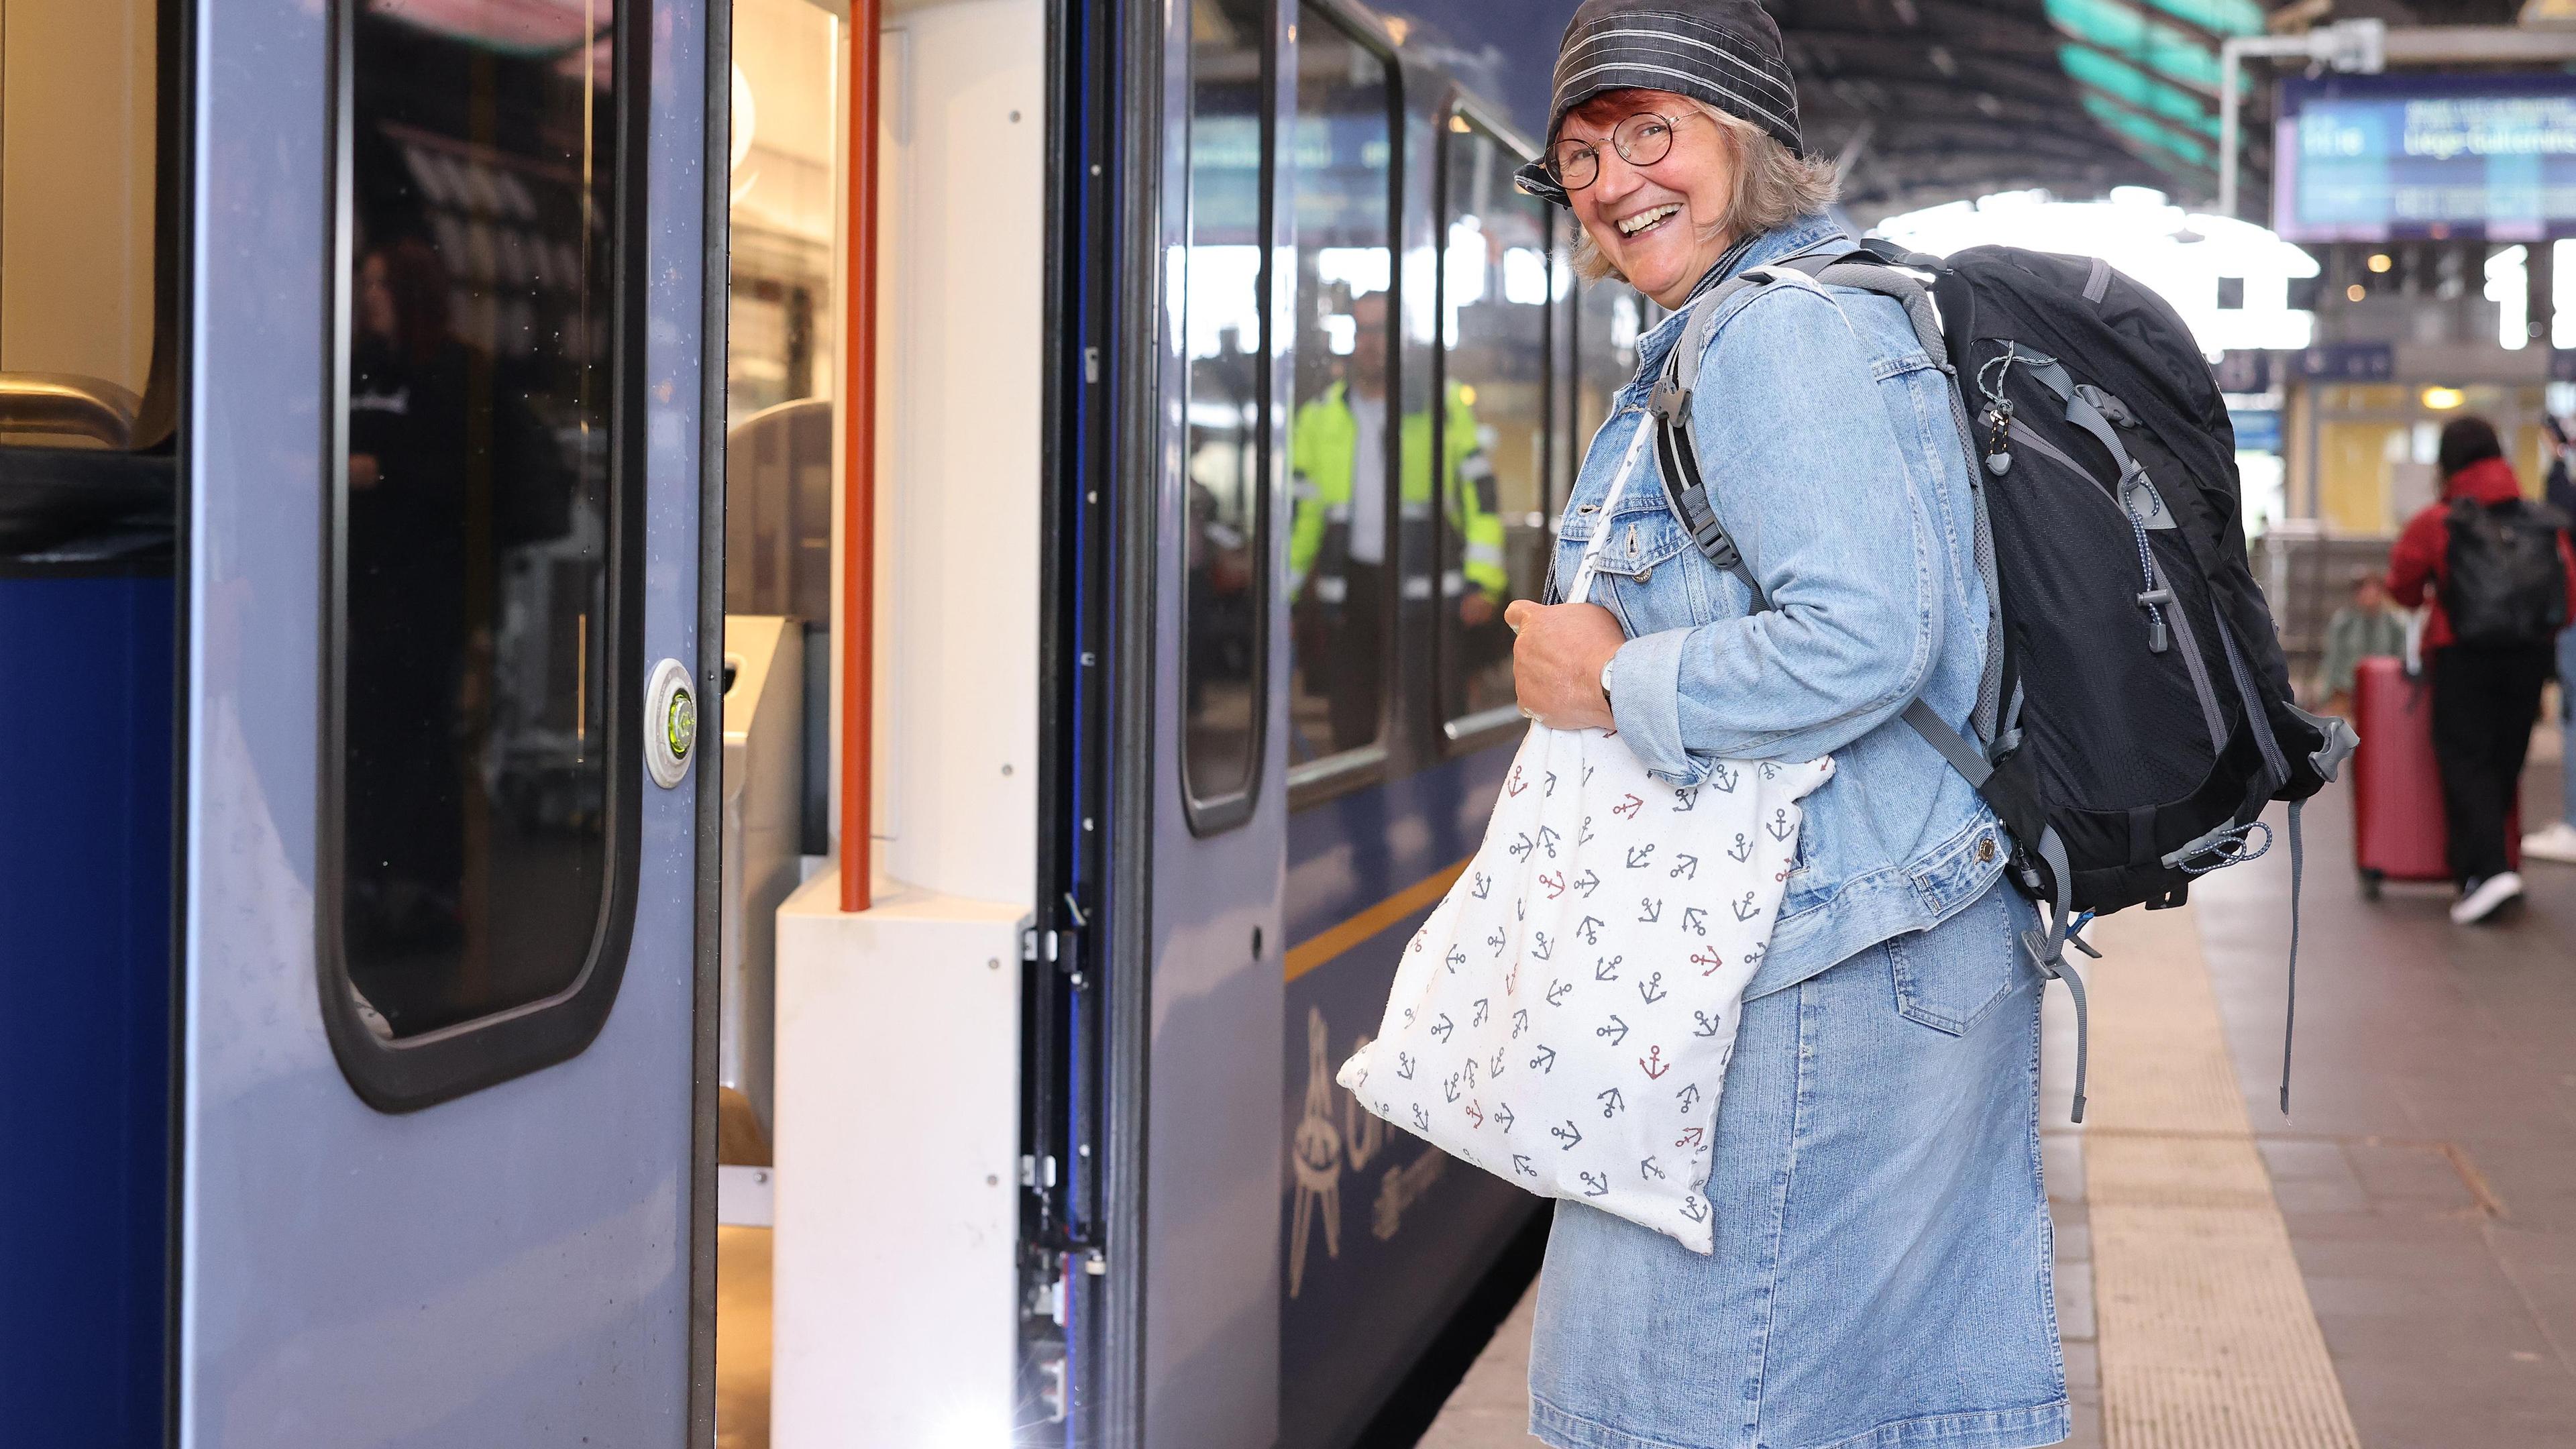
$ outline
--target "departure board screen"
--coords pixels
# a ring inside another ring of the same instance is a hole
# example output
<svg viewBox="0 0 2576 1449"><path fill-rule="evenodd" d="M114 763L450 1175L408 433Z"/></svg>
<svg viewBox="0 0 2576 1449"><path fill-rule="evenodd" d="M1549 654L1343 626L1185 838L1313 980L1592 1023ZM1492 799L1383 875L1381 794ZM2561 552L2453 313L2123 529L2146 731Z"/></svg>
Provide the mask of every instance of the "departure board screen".
<svg viewBox="0 0 2576 1449"><path fill-rule="evenodd" d="M2523 73L2470 75L2380 74L2289 78L2281 82L2274 169L2276 229L2290 241L2363 241L2464 236L2526 241L2576 233L2576 74Z"/></svg>

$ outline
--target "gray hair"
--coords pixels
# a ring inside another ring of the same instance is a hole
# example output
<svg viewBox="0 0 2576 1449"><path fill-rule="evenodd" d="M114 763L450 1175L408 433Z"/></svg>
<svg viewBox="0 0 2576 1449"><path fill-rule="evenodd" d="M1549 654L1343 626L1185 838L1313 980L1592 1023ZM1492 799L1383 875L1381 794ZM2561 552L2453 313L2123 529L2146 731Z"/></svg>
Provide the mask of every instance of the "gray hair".
<svg viewBox="0 0 2576 1449"><path fill-rule="evenodd" d="M1840 179L1832 158L1802 156L1753 124L1694 99L1690 102L1714 122L1732 151L1735 164L1729 201L1716 229L1738 240L1774 229L1830 206L1840 194ZM1572 269L1585 280L1625 279L1594 242L1588 229L1578 227L1571 257Z"/></svg>

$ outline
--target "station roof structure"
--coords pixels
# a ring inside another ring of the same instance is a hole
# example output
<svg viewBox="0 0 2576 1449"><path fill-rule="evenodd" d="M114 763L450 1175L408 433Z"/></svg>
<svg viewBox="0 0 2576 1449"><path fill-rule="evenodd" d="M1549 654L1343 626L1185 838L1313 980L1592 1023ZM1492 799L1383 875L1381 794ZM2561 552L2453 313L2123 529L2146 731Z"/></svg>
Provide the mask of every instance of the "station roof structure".
<svg viewBox="0 0 2576 1449"><path fill-rule="evenodd" d="M2213 193L2217 146L2218 49L2225 38L2367 15L2395 24L2512 24L2514 0L2297 0L2271 11L2256 0L1768 0L1788 46L1810 147L1845 160L1845 204L1864 224L1877 216L2001 190L2041 187L2073 198L2099 195L2115 185L2149 185L2197 203ZM2267 76L2257 70L2248 76L2245 137L2252 176L2268 171Z"/></svg>

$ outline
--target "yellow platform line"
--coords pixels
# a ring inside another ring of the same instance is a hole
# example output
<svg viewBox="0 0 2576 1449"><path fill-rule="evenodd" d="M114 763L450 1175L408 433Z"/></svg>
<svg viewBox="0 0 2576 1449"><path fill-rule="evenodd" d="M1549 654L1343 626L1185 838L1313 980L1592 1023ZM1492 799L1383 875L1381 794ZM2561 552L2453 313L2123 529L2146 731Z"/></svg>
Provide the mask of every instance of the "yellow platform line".
<svg viewBox="0 0 2576 1449"><path fill-rule="evenodd" d="M2187 907L2159 912L2131 911L2101 920L2092 933L2107 958L2091 967L2092 1079L2083 1147L2100 1361L2104 1442L2108 1449L2358 1449L2359 1440L2251 1131L2224 1039L2194 913Z"/></svg>
<svg viewBox="0 0 2576 1449"><path fill-rule="evenodd" d="M1291 982L1373 937L1404 918L1438 901L1474 859L1472 854L1289 949L1285 957L1284 978Z"/></svg>

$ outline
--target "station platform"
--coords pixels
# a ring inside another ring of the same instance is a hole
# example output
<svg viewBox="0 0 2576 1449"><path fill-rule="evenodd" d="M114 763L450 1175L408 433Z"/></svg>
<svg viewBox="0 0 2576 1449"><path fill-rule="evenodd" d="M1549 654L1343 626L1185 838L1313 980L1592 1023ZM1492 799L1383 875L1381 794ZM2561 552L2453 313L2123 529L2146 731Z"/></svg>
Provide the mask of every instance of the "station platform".
<svg viewBox="0 0 2576 1449"><path fill-rule="evenodd" d="M2292 876L2286 847L2202 881L2182 910L2123 913L2095 925L2089 1120L2067 1122L2074 1029L2066 992L2051 990L2046 1006L2044 1166L2057 1229L2057 1290L2078 1449L2431 1449L2560 1449L2576 1441L2576 867L2530 863L2528 903L2486 928L2452 927L2447 886L2396 886L2365 903L2351 861L2349 795L2336 785L2308 807L2297 1056L2290 1116L2276 1105ZM1504 1323L1420 1442L1421 1449L1493 1449L1537 1444L1526 1433L1526 1370L1533 1291ZM2557 740L2539 739L2524 784L2526 821L2559 818Z"/></svg>

